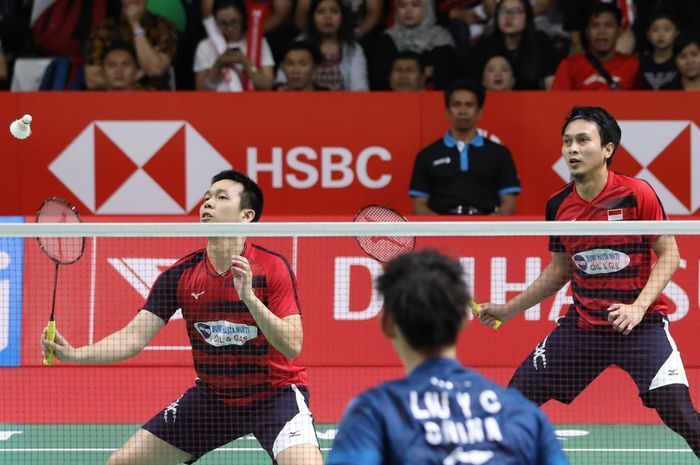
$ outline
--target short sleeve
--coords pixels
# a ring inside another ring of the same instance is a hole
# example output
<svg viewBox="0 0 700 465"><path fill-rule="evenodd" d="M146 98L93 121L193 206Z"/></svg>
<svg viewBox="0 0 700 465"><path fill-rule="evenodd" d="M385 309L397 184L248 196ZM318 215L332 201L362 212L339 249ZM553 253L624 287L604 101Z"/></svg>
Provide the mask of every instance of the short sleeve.
<svg viewBox="0 0 700 465"><path fill-rule="evenodd" d="M176 267L167 270L160 275L156 280L148 296L143 308L149 311L167 322L180 307L177 295L177 288L182 272L181 268Z"/></svg>
<svg viewBox="0 0 700 465"><path fill-rule="evenodd" d="M412 197L429 197L431 189L429 179L429 171L428 158L424 150L419 153L415 159L412 176L409 189L409 195Z"/></svg>
<svg viewBox="0 0 700 465"><path fill-rule="evenodd" d="M268 309L280 318L296 314L301 314L301 309L299 301L299 295L295 276L286 259L280 258L276 263L274 268L268 276L269 281L268 284L269 291L268 298Z"/></svg>
<svg viewBox="0 0 700 465"><path fill-rule="evenodd" d="M549 252L564 252L565 250L561 240L560 236L549 236ZM547 221L556 221L556 207L554 202L551 198L547 203L545 217Z"/></svg>
<svg viewBox="0 0 700 465"><path fill-rule="evenodd" d="M202 39L199 43L196 49L194 60L193 70L195 73L210 69L216 61L217 56L212 42L208 39Z"/></svg>
<svg viewBox="0 0 700 465"><path fill-rule="evenodd" d="M641 220L656 221L667 220L668 218L661 202L653 188L646 181L640 180L638 187L636 190L638 213L637 211L638 219ZM657 235L648 235L643 238L650 244L655 242L660 237Z"/></svg>
<svg viewBox="0 0 700 465"><path fill-rule="evenodd" d="M521 192L521 186L516 167L512 156L508 149L503 146L500 146L503 151L503 155L501 159L501 168L499 176L498 195L517 194Z"/></svg>
<svg viewBox="0 0 700 465"><path fill-rule="evenodd" d="M330 453L326 463L330 465L379 465L383 463L384 450L383 431L379 415L364 398L366 394L351 401L342 419Z"/></svg>

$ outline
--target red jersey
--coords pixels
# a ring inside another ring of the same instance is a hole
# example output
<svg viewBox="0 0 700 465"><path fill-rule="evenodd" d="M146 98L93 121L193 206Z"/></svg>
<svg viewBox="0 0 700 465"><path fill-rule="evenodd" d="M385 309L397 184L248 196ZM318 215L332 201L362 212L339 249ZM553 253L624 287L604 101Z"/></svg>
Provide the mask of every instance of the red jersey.
<svg viewBox="0 0 700 465"><path fill-rule="evenodd" d="M598 72L588 60L585 55L576 55L562 60L556 71L551 90L584 90L588 91L605 90L610 90L608 83ZM616 53L612 58L601 63L615 81L619 84L620 88L626 90L639 88L639 74L640 66L639 59L634 56Z"/></svg>
<svg viewBox="0 0 700 465"><path fill-rule="evenodd" d="M177 309L181 309L191 344L195 369L199 378L225 403L241 405L273 395L278 389L292 384L307 385L306 371L269 344L247 307L240 299L234 286L231 271L222 274L216 273L204 249L184 257L159 276L150 292L144 307L167 322ZM247 242L242 255L249 260L253 272L252 285L254 294L279 318L301 313L295 277L286 259L280 255Z"/></svg>
<svg viewBox="0 0 700 465"><path fill-rule="evenodd" d="M572 274L571 279L574 305L579 316L579 326L585 329L607 329L612 325L607 319L609 306L614 303L630 304L634 302L646 284L651 271L652 259L651 245L659 236L630 235L626 236L551 236L549 243L549 251L566 253L571 261ZM651 186L644 181L609 171L607 184L601 193L589 203L578 195L572 182L548 199L546 219L550 221L617 221L640 220L667 220L666 215L659 199ZM660 297L648 308L647 313L656 312L666 313L668 309L666 302Z"/></svg>

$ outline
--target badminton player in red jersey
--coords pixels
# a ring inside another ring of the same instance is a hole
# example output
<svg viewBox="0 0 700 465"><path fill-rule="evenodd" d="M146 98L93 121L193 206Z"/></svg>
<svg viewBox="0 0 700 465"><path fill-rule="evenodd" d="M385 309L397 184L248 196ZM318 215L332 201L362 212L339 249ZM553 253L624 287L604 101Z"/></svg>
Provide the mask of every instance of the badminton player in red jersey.
<svg viewBox="0 0 700 465"><path fill-rule="evenodd" d="M187 255L161 274L154 284L142 309L124 328L94 344L74 349L57 331L55 343L42 340L42 347L45 353L52 349L60 361L83 363L111 363L133 357L141 351L180 307L185 320L198 379L193 387L152 418L109 458L108 465L156 465L193 463L206 453L247 434L253 434L277 465L322 465L322 459L308 402L307 374L295 361L301 350L303 337L301 314L295 277L285 257L254 244L241 237L209 238L206 248ZM200 208L201 222L245 223L258 221L262 212L264 195L256 183L242 173L228 170L215 175Z"/></svg>
<svg viewBox="0 0 700 465"><path fill-rule="evenodd" d="M552 398L568 404L608 366L617 365L628 373L636 383L644 405L657 411L664 423L684 438L700 458L700 417L690 398L687 379L679 351L668 330L667 305L660 295L679 265L679 253L674 236L627 235L623 236L552 236L548 243L553 259L537 279L524 291L505 304L483 304L479 319L489 326L497 319L505 322L556 292L571 280L573 304L554 330L541 342L516 371L510 383L539 406ZM598 221L667 220L666 215L654 190L645 181L613 172L609 168L621 138L621 129L613 117L601 107L574 107L562 128L562 152L573 181L548 199L546 211L547 221Z"/></svg>

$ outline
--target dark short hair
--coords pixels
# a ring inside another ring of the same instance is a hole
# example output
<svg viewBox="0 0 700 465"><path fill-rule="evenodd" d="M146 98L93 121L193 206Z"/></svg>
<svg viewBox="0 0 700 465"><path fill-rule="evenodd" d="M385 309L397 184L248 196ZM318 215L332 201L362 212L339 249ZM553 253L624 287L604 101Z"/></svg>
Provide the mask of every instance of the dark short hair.
<svg viewBox="0 0 700 465"><path fill-rule="evenodd" d="M253 210L255 215L252 221L257 222L260 218L263 211L264 199L262 191L256 182L243 173L232 170L223 170L211 178L211 185L222 180L229 180L240 184L244 187L241 196L240 207Z"/></svg>
<svg viewBox="0 0 700 465"><path fill-rule="evenodd" d="M450 83L444 91L445 107L449 107L452 94L457 91L467 91L471 92L476 96L478 108L483 108L485 101L485 92L482 85L470 80L460 80Z"/></svg>
<svg viewBox="0 0 700 465"><path fill-rule="evenodd" d="M309 41L305 40L299 40L291 43L286 50L284 56L286 59L287 54L292 51L307 51L310 55L313 61L316 65L320 64L323 60L323 56L317 46L313 43Z"/></svg>
<svg viewBox="0 0 700 465"><path fill-rule="evenodd" d="M610 165L620 143L622 133L621 129L616 120L608 111L601 107L574 106L569 114L565 119L561 132L563 135L568 125L575 120L584 120L596 124L601 140L602 146L612 142L614 146L612 154L607 160L607 165Z"/></svg>
<svg viewBox="0 0 700 465"><path fill-rule="evenodd" d="M679 29L679 24L678 19L673 12L666 8L662 7L658 7L653 9L649 17L647 29L651 28L651 25L656 21L660 19L666 19L672 22L677 29Z"/></svg>
<svg viewBox="0 0 700 465"><path fill-rule="evenodd" d="M393 69L394 64L399 60L411 60L415 61L418 65L421 72L424 73L426 67L425 63L420 54L409 50L399 52L392 61L392 65L391 68Z"/></svg>
<svg viewBox="0 0 700 465"><path fill-rule="evenodd" d="M683 32L678 35L674 41L673 46L673 56L676 57L689 45L695 44L700 48L700 35L695 32Z"/></svg>
<svg viewBox="0 0 700 465"><path fill-rule="evenodd" d="M465 321L468 303L471 298L467 290L462 267L458 261L432 250L427 250L401 255L389 262L383 274L376 281L376 287L384 298L384 312L394 320L412 348L427 351L450 346L456 343L457 336Z"/></svg>
<svg viewBox="0 0 700 465"><path fill-rule="evenodd" d="M125 51L131 55L136 65L138 66L138 61L137 54L133 45L133 44L123 41L117 41L112 43L109 47L105 48L102 54L102 63L108 54L116 50L121 50Z"/></svg>
<svg viewBox="0 0 700 465"><path fill-rule="evenodd" d="M596 2L590 9L588 18L585 25L589 25L593 19L601 14L606 13L611 13L614 17L619 28L622 24L622 12L616 5L612 3L608 3Z"/></svg>
<svg viewBox="0 0 700 465"><path fill-rule="evenodd" d="M245 0L214 0L213 9L213 13L215 17L217 12L223 9L230 8L234 8L241 16L241 31L243 32L247 31L248 25L247 23L248 19L247 6Z"/></svg>

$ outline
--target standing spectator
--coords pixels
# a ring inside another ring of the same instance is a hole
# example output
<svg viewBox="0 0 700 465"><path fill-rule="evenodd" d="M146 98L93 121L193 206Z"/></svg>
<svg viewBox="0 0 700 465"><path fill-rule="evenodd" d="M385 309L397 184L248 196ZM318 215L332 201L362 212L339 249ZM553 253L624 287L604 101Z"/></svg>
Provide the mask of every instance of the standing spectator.
<svg viewBox="0 0 700 465"><path fill-rule="evenodd" d="M423 215L445 214L464 215L485 215L492 214L511 215L515 213L516 195L522 191L514 162L508 149L482 136L477 130L477 123L482 114L485 97L483 87L465 81L456 81L445 90L446 114L452 126L442 138L422 150L416 157L409 192L412 202L412 214Z"/></svg>
<svg viewBox="0 0 700 465"><path fill-rule="evenodd" d="M492 35L482 39L477 48L479 69L482 69L486 57L496 53L504 54L509 57L516 77L516 89L526 90L545 89L550 88L557 65L556 56L553 44L546 34L536 29L534 21L534 15L532 7L528 0L502 0L496 5L495 16L495 28Z"/></svg>
<svg viewBox="0 0 700 465"><path fill-rule="evenodd" d="M425 72L425 67L420 56L416 53L408 51L398 53L393 61L389 78L389 84L392 91L405 91L412 92L425 90L425 83L426 79Z"/></svg>
<svg viewBox="0 0 700 465"><path fill-rule="evenodd" d="M435 13L432 0L398 0L397 7L396 23L380 37L376 45L374 58L371 70L372 74L371 80L373 90L389 90L388 81L391 64L394 58L399 52L410 51L420 54L426 65L427 75L433 87L439 89L443 89L455 78L456 62L457 58L453 40L448 30L435 24Z"/></svg>
<svg viewBox="0 0 700 465"><path fill-rule="evenodd" d="M589 45L587 53L566 58L559 64L551 90L608 90L631 89L637 88L639 84L639 61L637 57L616 52L615 45L621 31L621 12L614 4L600 3L593 8L586 27L586 35Z"/></svg>
<svg viewBox="0 0 700 465"><path fill-rule="evenodd" d="M385 301L381 321L382 333L392 341L406 372L405 378L388 382L365 392L351 402L343 417L328 461L328 465L480 464L563 465L569 464L551 425L542 412L515 390L506 390L459 363L456 358L456 339L466 322L466 310L470 298L460 262L433 251L421 251L399 256L388 264L383 275L377 279L377 288ZM438 409L427 407L433 398ZM463 429L466 422L469 434Z"/></svg>
<svg viewBox="0 0 700 465"><path fill-rule="evenodd" d="M105 54L102 60L103 72L105 80L105 90L110 91L128 91L137 90L137 84L140 71L138 67L136 52L130 44L120 43L115 43Z"/></svg>
<svg viewBox="0 0 700 465"><path fill-rule="evenodd" d="M367 74L367 61L362 48L355 39L353 30L352 19L347 8L341 0L312 0L309 10L307 22L308 26L303 35L304 39L316 45L320 51L323 59L316 69L314 77L315 85L332 90L367 91L369 88Z"/></svg>
<svg viewBox="0 0 700 465"><path fill-rule="evenodd" d="M278 87L277 90L286 91L302 91L329 90L315 85L313 81L314 73L317 65L321 62L322 58L320 53L314 45L306 41L296 41L291 44L287 51L281 65L281 69L285 76L286 83Z"/></svg>
<svg viewBox="0 0 700 465"><path fill-rule="evenodd" d="M700 90L700 37L695 33L682 33L675 41L673 47L675 63L678 70L678 77L666 88L677 90L696 91Z"/></svg>
<svg viewBox="0 0 700 465"><path fill-rule="evenodd" d="M195 85L197 90L208 90L222 92L239 92L246 89L248 80L252 81L254 88L261 90L271 89L274 81L274 61L271 50L265 38L262 42L260 68L247 56L247 41L248 19L247 8L244 0L215 0L213 8L214 19L218 29L223 38L224 50L219 50L219 44L212 38L203 39L197 46L193 69L195 73Z"/></svg>
<svg viewBox="0 0 700 465"><path fill-rule="evenodd" d="M482 84L486 91L510 91L514 89L516 81L512 65L506 56L495 54L487 60L482 73Z"/></svg>
<svg viewBox="0 0 700 465"><path fill-rule="evenodd" d="M125 42L133 45L137 55L139 67L143 70L144 74L140 83L142 87L162 90L171 89L170 74L172 60L177 50L177 33L172 23L165 19L150 13L146 10L146 0L121 0L121 13L118 19L110 19L98 27L90 36L87 43L85 73L86 87L90 90L106 88L101 60L105 50L111 48L115 42Z"/></svg>
<svg viewBox="0 0 700 465"><path fill-rule="evenodd" d="M642 88L658 90L674 81L678 73L674 60L673 51L673 44L679 32L675 18L667 12L662 10L654 12L647 31L647 37L651 45L651 50L642 54L640 58L640 64L642 83Z"/></svg>

